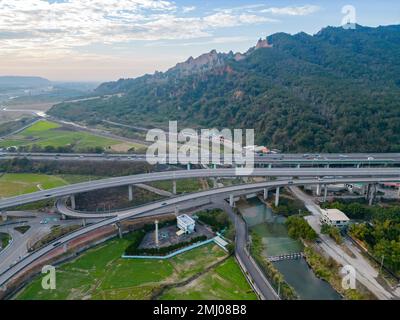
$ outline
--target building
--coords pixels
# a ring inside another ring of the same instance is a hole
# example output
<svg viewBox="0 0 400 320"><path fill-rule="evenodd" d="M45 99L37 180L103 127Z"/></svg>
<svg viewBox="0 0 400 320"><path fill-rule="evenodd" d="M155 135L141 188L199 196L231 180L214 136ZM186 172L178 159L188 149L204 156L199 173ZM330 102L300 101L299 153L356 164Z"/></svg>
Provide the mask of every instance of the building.
<svg viewBox="0 0 400 320"><path fill-rule="evenodd" d="M184 233L191 233L195 231L195 221L189 216L185 214L184 214L177 216L177 227Z"/></svg>
<svg viewBox="0 0 400 320"><path fill-rule="evenodd" d="M337 209L322 209L321 212L321 217L320 219L321 223L326 224L333 226L339 227L340 228L344 227L348 225L350 220L343 212Z"/></svg>

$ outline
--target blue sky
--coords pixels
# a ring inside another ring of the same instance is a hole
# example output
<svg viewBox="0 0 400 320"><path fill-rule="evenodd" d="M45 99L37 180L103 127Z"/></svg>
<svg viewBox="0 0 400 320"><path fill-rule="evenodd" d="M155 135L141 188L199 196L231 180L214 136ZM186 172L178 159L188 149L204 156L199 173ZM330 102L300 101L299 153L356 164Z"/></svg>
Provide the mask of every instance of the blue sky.
<svg viewBox="0 0 400 320"><path fill-rule="evenodd" d="M351 4L355 9L355 19L358 24L372 26L395 24L400 24L400 1L390 0L377 1L367 0L346 1L312 0L308 1L212 0L195 1L189 0L0 0L0 75L8 74L21 75L39 75L54 80L100 81L113 80L123 77L135 77L158 70L163 71L191 56L196 56L214 49L223 52L231 50L242 52L254 45L257 39L278 32L296 33L302 31L313 34L328 25L339 26L343 18L342 7Z"/></svg>

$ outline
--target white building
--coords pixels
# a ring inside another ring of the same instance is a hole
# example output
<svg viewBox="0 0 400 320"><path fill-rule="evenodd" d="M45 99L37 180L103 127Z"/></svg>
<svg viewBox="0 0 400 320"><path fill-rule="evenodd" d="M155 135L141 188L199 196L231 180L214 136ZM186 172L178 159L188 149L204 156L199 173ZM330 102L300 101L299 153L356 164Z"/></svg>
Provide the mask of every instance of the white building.
<svg viewBox="0 0 400 320"><path fill-rule="evenodd" d="M343 212L337 209L322 209L321 212L321 217L320 219L321 223L326 224L333 226L335 226L341 228L347 226L350 220Z"/></svg>
<svg viewBox="0 0 400 320"><path fill-rule="evenodd" d="M195 221L189 216L185 214L183 214L177 217L177 227L182 231L185 233L190 233L194 232L195 228Z"/></svg>

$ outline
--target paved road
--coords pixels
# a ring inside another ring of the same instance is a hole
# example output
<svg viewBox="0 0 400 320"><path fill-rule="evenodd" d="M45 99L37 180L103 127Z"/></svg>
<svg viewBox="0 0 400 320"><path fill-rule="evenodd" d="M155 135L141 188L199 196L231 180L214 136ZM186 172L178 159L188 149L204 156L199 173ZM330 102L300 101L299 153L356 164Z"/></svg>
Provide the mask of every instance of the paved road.
<svg viewBox="0 0 400 320"><path fill-rule="evenodd" d="M292 154L267 154L263 156L255 156L254 161L256 164L287 165L301 165L305 166L326 165L362 165L366 166L373 165L400 165L400 153L367 154L355 153L346 155L338 154L321 154L317 157L314 155ZM12 159L18 157L25 157L34 160L78 161L118 161L141 162L149 160L146 154L107 154L63 153L29 153L7 152L2 152L0 156L5 159ZM128 141L138 143L138 141L131 139L125 139ZM223 157L221 156L221 163L223 163ZM210 159L210 164L215 162ZM216 155L214 159L219 159ZM114 136L112 138L118 138Z"/></svg>
<svg viewBox="0 0 400 320"><path fill-rule="evenodd" d="M238 177L238 172L234 167L227 169L213 169L181 170L132 175L131 176L117 177L86 182L65 186L0 200L0 210L51 198L57 198L84 192L120 186L166 180L172 180L192 178L217 177ZM290 168L282 169L274 168L270 169L260 168L255 168L250 172L246 172L245 176L259 177L263 176L272 177L349 177L349 180L331 179L324 179L313 182L320 184L328 184L337 183L371 181L387 181L394 182L400 180L400 168L362 168L358 169L340 168ZM357 177L374 177L374 179L364 180Z"/></svg>
<svg viewBox="0 0 400 320"><path fill-rule="evenodd" d="M342 265L352 265L356 270L356 276L358 281L359 281L379 298L385 300L393 298L393 294L387 290L377 282L378 271L371 266L368 261L354 245L347 239L345 239L343 244L351 251L354 256L352 257L347 253L328 236L320 233L320 225L319 221L320 215L320 207L314 203L313 199L296 187L290 187L291 191L301 200L303 201L306 207L312 214L311 216L307 216L306 219L314 230L317 232L322 242L320 246L327 254Z"/></svg>
<svg viewBox="0 0 400 320"><path fill-rule="evenodd" d="M154 215L157 210L169 207L174 207L182 203L189 201L197 200L201 198L214 196L217 194L230 193L234 191L245 193L243 190L248 189L258 190L267 187L273 187L287 185L293 180L278 180L269 182L257 183L250 185L232 186L223 188L215 189L179 196L148 204L119 213L116 217L110 218L80 229L57 240L42 248L23 259L7 271L0 275L0 287L16 274L44 255L50 252L55 248L61 246L69 241L87 233L108 225L115 224L121 221L145 215L148 216ZM299 185L319 183L322 182L315 178L313 179L295 180L294 185ZM331 179L328 183L343 183L343 179ZM374 178L356 178L356 181L363 181L374 180Z"/></svg>
<svg viewBox="0 0 400 320"><path fill-rule="evenodd" d="M257 289L257 291L261 293L263 299L268 300L279 300L279 297L271 285L250 255L247 249L248 237L247 231L247 227L245 223L241 217L237 215L229 205L224 201L215 202L220 205L220 208L226 211L234 223L235 227L236 234L235 241L235 253L238 257L253 281Z"/></svg>

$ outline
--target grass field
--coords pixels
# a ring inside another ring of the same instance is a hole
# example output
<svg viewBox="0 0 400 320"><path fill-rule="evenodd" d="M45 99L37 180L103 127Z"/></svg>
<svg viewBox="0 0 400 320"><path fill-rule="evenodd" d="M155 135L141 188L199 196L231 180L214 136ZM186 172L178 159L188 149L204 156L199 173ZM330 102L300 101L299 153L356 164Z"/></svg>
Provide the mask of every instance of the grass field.
<svg viewBox="0 0 400 320"><path fill-rule="evenodd" d="M166 300L239 300L255 300L257 297L250 287L233 257L231 257L220 265L186 285L181 287L174 288L169 290L162 295L161 299Z"/></svg>
<svg viewBox="0 0 400 320"><path fill-rule="evenodd" d="M182 180L177 180L177 193L190 192L195 192L203 189L200 180L198 179L184 179ZM172 181L156 181L158 182L153 182L149 184L157 188L165 190L171 192L173 191L173 185Z"/></svg>
<svg viewBox="0 0 400 320"><path fill-rule="evenodd" d="M113 150L114 146L118 152L123 152L132 148L139 149L144 147L139 144L121 141L109 138L94 135L87 132L72 130L68 128L65 128L56 123L45 120L41 120L23 131L0 142L0 147L21 146L29 146L36 145L42 147L50 146L57 147L67 146L71 145L75 151L83 151L88 148L102 147L107 150L109 149Z"/></svg>
<svg viewBox="0 0 400 320"><path fill-rule="evenodd" d="M16 299L33 300L44 299L148 299L163 286L167 284L174 284L189 278L226 256L226 253L214 244L207 245L167 260L137 259L128 260L120 258L125 249L130 242L129 235L121 239L113 239L102 245L88 251L76 259L57 268L57 290L42 290L41 285L41 276L35 279L17 295ZM251 296L247 292L249 288L242 275L238 273L233 260L225 265L221 265L216 272L223 275L223 283L228 289L225 294L223 289L218 289L218 298L225 299ZM209 285L219 288L222 283L214 284ZM234 292L230 292L233 287ZM173 292L168 294L173 296Z"/></svg>
<svg viewBox="0 0 400 320"><path fill-rule="evenodd" d="M0 177L0 197L9 197L33 192L40 191L40 188L44 189L48 189L61 186L69 184L65 180L60 177L41 174L13 174L9 173L4 175Z"/></svg>

